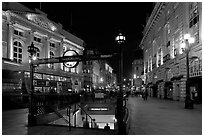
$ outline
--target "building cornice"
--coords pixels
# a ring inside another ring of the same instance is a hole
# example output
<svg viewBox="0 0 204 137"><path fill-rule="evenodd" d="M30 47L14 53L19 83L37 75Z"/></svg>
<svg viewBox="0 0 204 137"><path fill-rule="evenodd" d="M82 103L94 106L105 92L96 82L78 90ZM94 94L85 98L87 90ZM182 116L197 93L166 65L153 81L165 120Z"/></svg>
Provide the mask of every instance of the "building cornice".
<svg viewBox="0 0 204 137"><path fill-rule="evenodd" d="M26 22L27 23L31 24L50 33L51 33L63 39L64 42L67 42L71 44L76 48L80 50L84 50L84 47L81 46L69 40L67 40L65 36L60 34L61 33L57 33L43 27L38 25L37 24L26 19L22 17L17 14L13 13L13 12L9 10L4 13L6 13L10 14L10 15ZM44 37L48 37L47 34L43 34L39 33L36 31L35 32L36 34L41 36ZM14 23L19 25L17 26L19 26L23 27L23 26L16 22ZM26 27L25 26L24 29L28 30L32 30L30 29ZM61 41L53 39L54 41L61 42Z"/></svg>
<svg viewBox="0 0 204 137"><path fill-rule="evenodd" d="M71 42L71 41L64 38L63 41L64 42L72 44L72 46L76 47L78 49L84 50L84 47L81 46L75 43Z"/></svg>
<svg viewBox="0 0 204 137"><path fill-rule="evenodd" d="M143 33L144 35L142 39L140 44L140 48L144 49L143 48L143 43L145 39L146 38L148 33L157 21L159 18L161 14L161 12L165 5L165 2L160 2L156 3L156 4L148 21L144 29Z"/></svg>
<svg viewBox="0 0 204 137"><path fill-rule="evenodd" d="M9 11L5 11L7 12L12 16L24 21L27 23L31 24L37 27L38 28L42 29L48 32L57 36L61 38L66 38L64 36L59 34L59 33L54 32L41 26L37 25L37 24L26 19L14 13L10 10L7 10Z"/></svg>

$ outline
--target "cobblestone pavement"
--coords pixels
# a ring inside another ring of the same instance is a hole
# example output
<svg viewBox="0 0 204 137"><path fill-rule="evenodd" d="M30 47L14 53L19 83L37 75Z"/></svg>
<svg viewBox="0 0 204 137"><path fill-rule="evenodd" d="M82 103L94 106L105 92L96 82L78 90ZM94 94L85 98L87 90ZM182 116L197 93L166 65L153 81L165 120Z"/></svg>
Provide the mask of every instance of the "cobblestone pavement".
<svg viewBox="0 0 204 137"><path fill-rule="evenodd" d="M129 97L127 103L127 104L129 111L131 121L129 134L132 135L202 135L202 105L200 104L194 104L194 109L184 109L184 102L174 101L155 98L151 98L149 97L146 102L140 97Z"/></svg>

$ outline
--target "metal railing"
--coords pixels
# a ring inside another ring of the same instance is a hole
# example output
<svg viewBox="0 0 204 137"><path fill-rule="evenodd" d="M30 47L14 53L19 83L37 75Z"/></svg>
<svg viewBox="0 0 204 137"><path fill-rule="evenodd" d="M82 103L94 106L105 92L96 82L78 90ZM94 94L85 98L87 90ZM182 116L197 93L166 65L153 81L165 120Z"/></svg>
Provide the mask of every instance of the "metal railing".
<svg viewBox="0 0 204 137"><path fill-rule="evenodd" d="M51 106L52 108L59 109L67 108L69 105L75 103L80 102L80 95L78 94L61 94L55 93L57 94L45 93L34 93L34 99L33 97L34 102L35 114L37 115L44 114L52 112L47 106ZM4 94L3 92L2 97L2 104L3 109L23 108L28 108L29 104L29 94L14 94L12 93L8 94Z"/></svg>
<svg viewBox="0 0 204 137"><path fill-rule="evenodd" d="M92 126L93 122L93 118L82 108L79 104L77 104L85 114L86 115L86 119L84 124L83 122L83 127L88 128L90 128L89 123L91 123ZM89 122L88 121L88 116L90 118L91 122Z"/></svg>

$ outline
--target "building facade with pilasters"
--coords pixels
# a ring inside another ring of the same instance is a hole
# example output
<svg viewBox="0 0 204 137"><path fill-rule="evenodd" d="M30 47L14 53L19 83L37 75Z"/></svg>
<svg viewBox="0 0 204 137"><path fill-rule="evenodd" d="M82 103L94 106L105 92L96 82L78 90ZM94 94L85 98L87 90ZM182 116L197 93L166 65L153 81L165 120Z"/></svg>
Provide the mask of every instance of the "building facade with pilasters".
<svg viewBox="0 0 204 137"><path fill-rule="evenodd" d="M12 92L18 89L22 91L23 88L28 93L30 89L29 79L30 81L30 70L29 65L30 55L28 51L28 47L33 42L37 49L36 58L46 58L59 57L63 56L64 52L68 50L75 50L78 54L82 54L84 49L84 41L68 32L63 29L61 24L55 22L48 19L46 14L41 11L36 9L35 11L29 9L21 4L13 2L3 2L2 5L2 75L2 88L3 92ZM78 66L74 68L68 68L63 65L63 63L47 64L43 64L35 67L34 80L35 91L44 92L54 91L58 93L72 91L78 92L78 91L82 90L83 84L82 86L83 81L82 65L81 61Z"/></svg>
<svg viewBox="0 0 204 137"><path fill-rule="evenodd" d="M190 94L192 99L199 103L202 101L202 36L202 3L196 2L160 2L156 3L152 13L148 20L143 32L143 38L141 42L140 46L143 50L144 64L144 73L145 83L150 95L155 97L169 99L173 100L184 101L186 96L186 85L187 77L186 65L189 65ZM194 42L189 45L190 49L189 56L189 64L186 64L186 45L188 44L184 38L185 34L190 34L191 37L194 38Z"/></svg>

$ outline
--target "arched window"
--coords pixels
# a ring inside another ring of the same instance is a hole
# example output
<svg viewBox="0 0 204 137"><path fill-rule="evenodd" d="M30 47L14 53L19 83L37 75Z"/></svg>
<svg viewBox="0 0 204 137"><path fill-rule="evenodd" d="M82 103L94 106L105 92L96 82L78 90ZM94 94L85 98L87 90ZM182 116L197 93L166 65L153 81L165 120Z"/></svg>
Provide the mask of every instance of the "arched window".
<svg viewBox="0 0 204 137"><path fill-rule="evenodd" d="M13 45L14 49L14 50L13 54L14 53L13 57L15 62L18 63L22 63L22 46L21 42L17 41L15 41Z"/></svg>
<svg viewBox="0 0 204 137"><path fill-rule="evenodd" d="M50 58L53 58L55 56L53 51L50 51ZM54 63L50 64L47 66L52 69L54 69Z"/></svg>

